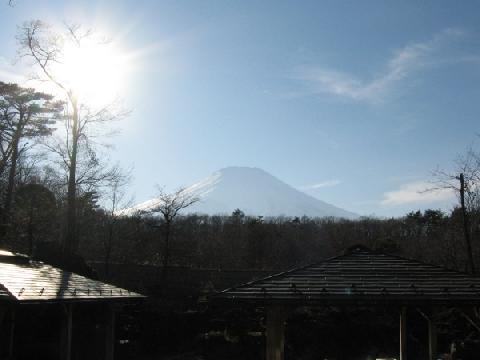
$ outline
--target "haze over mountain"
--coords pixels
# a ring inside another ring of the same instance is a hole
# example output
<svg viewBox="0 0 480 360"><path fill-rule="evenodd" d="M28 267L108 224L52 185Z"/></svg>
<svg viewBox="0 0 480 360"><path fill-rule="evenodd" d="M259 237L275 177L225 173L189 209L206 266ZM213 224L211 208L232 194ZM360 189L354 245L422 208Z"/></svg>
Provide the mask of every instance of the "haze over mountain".
<svg viewBox="0 0 480 360"><path fill-rule="evenodd" d="M358 215L315 198L300 191L285 183L260 168L240 167L227 167L216 172L205 179L185 189L186 193L199 197L199 201L187 209L184 213L199 213L212 215L217 214L231 214L236 208L241 209L246 215L263 216L277 216L281 215L290 216L328 217L349 218L357 218ZM159 199L152 199L121 212L126 214L136 211L147 211L158 205Z"/></svg>

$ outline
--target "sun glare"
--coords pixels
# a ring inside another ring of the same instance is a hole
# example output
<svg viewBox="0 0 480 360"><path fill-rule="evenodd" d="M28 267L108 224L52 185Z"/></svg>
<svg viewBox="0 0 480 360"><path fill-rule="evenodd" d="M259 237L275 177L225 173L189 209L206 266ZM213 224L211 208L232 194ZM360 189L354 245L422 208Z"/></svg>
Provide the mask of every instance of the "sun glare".
<svg viewBox="0 0 480 360"><path fill-rule="evenodd" d="M92 41L82 41L80 45L73 42L64 44L62 61L59 62L56 72L75 94L81 102L87 103L93 106L100 106L108 103L114 100L121 92L125 85L127 72L127 54L123 52L112 42L101 42L90 40Z"/></svg>

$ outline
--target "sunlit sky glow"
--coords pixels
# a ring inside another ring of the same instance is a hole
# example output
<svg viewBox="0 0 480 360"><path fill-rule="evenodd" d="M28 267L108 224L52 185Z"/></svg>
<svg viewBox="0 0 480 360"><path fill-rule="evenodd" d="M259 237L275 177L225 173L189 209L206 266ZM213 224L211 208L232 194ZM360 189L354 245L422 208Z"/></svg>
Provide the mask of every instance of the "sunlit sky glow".
<svg viewBox="0 0 480 360"><path fill-rule="evenodd" d="M96 107L104 105L112 102L126 90L126 76L128 69L127 54L118 49L112 41L105 42L99 39L91 38L85 38L79 45L72 41L64 43L64 57L52 68L55 75L74 92L81 102L91 104Z"/></svg>
<svg viewBox="0 0 480 360"><path fill-rule="evenodd" d="M140 202L154 195L156 182L171 189L197 181L222 167L238 165L260 167L288 183L318 198L357 213L390 216L428 207L449 209L455 201L453 194L443 191L428 193L421 192L429 185L430 173L437 168L451 169L457 156L470 145L478 144L480 96L480 4L473 1L452 2L442 1L237 1L71 1L17 0L16 7L0 6L0 80L24 82L32 69L22 62L12 66L16 51L15 36L17 26L28 20L38 19L57 24L64 22L77 23L96 29L112 41L106 51L93 65L89 57L72 66L83 68L71 80L83 95L100 103L118 94L133 114L119 124L121 135L109 140L116 146L112 157L126 166L134 165L132 191Z"/></svg>

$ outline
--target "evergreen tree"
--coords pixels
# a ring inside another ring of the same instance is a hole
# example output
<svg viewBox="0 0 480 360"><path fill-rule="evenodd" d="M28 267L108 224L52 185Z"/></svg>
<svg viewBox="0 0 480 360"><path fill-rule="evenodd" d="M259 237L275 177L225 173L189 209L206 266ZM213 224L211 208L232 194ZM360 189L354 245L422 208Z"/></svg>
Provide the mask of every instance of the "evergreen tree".
<svg viewBox="0 0 480 360"><path fill-rule="evenodd" d="M16 84L10 84L0 83L0 138L2 158L0 160L0 175L4 175L5 182L3 187L1 209L3 222L8 222L14 200L15 190L15 180L18 170L18 163L20 156L33 145L27 141L31 140L34 145L38 139L52 134L56 120L60 117L63 104L53 100L53 96L30 88L24 88Z"/></svg>

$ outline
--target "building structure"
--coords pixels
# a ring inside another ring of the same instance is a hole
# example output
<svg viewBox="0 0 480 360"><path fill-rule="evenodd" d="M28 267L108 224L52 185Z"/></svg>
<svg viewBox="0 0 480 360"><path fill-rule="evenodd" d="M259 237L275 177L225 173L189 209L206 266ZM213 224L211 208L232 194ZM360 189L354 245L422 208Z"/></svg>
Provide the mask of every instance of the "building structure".
<svg viewBox="0 0 480 360"><path fill-rule="evenodd" d="M115 313L125 304L141 300L144 296L127 290L48 265L42 262L32 260L26 256L0 250L0 358L17 359L29 358L71 360L71 359L94 358L112 360L114 356L115 340Z"/></svg>
<svg viewBox="0 0 480 360"><path fill-rule="evenodd" d="M284 360L285 331L286 321L294 309L301 307L351 306L388 307L394 311L398 311L399 321L399 359L407 360L407 312L418 311L425 317L428 330L428 352L430 360L437 359L437 328L435 322L435 312L439 307L458 308L468 321L475 322L468 312L480 304L480 277L452 270L418 261L371 250L361 245L357 245L350 248L343 254L318 263L295 269L231 288L213 296L212 301L233 305L246 304L266 307L266 360Z"/></svg>

